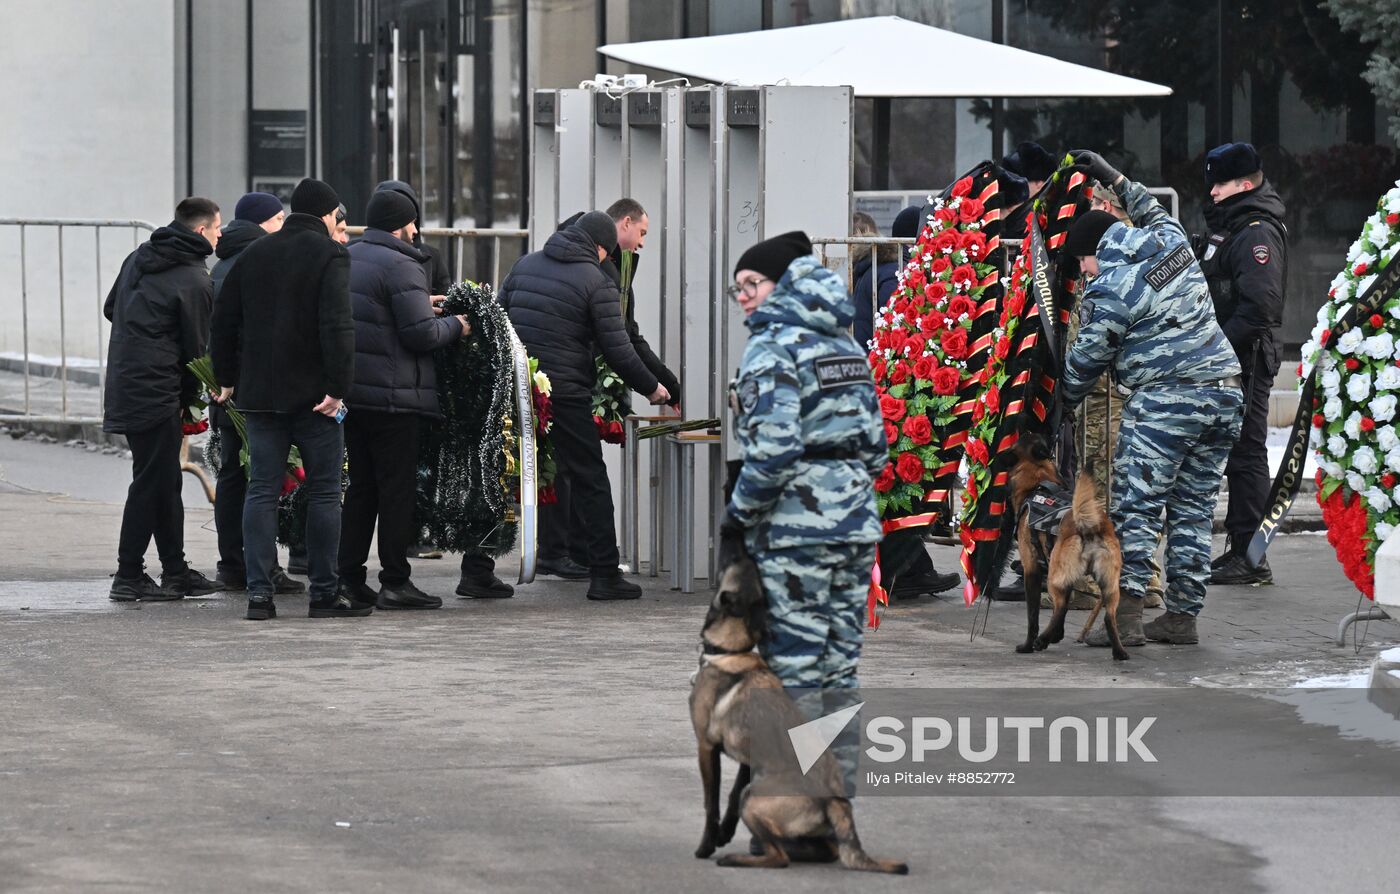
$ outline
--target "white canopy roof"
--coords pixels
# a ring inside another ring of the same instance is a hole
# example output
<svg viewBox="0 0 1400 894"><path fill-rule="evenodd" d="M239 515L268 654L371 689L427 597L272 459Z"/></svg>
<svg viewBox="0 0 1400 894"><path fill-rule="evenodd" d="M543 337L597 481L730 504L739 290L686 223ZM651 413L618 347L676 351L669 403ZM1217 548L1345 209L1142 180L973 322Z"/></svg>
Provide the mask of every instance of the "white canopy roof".
<svg viewBox="0 0 1400 894"><path fill-rule="evenodd" d="M1115 74L891 16L865 18L728 35L605 45L598 51L617 60L716 82L746 85L851 86L858 97L1094 97L1165 96L1172 92L1169 87Z"/></svg>

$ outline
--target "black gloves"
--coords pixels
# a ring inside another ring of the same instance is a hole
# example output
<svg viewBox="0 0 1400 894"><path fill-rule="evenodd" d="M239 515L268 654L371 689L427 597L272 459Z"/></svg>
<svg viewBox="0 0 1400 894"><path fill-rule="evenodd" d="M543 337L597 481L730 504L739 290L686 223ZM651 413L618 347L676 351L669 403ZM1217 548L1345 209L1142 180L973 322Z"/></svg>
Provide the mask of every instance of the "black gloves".
<svg viewBox="0 0 1400 894"><path fill-rule="evenodd" d="M1106 162L1102 156L1092 150L1072 150L1071 154L1074 159L1075 163L1086 166L1089 174L1102 184L1110 187L1115 184L1122 174Z"/></svg>
<svg viewBox="0 0 1400 894"><path fill-rule="evenodd" d="M732 516L727 511L719 527L718 568L722 571L747 556L747 552L744 540L744 527Z"/></svg>

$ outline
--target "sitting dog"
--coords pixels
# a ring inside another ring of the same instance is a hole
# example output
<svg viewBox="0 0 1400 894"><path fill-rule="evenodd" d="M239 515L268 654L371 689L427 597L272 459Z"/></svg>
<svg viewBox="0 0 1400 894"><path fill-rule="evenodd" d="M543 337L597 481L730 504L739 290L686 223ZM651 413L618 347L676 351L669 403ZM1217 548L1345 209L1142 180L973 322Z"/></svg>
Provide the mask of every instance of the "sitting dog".
<svg viewBox="0 0 1400 894"><path fill-rule="evenodd" d="M1105 622L1115 660L1130 659L1120 641L1115 612L1120 596L1121 549L1111 523L1097 501L1097 490L1089 469L1079 475L1068 511L1061 516L1054 534L1038 529L1034 509L1041 507L1050 508L1064 497L1046 494L1048 490L1061 484L1047 445L1038 436L1023 437L1016 447L1018 461L1011 473L1012 507L1017 519L1017 542L1024 570L1028 628L1026 641L1015 649L1020 653L1039 651L1063 639L1065 618L1074 584L1084 576L1095 580L1102 595L1100 602L1086 624L1080 640L1090 631L1100 609L1105 610ZM1044 632L1039 631L1039 600L1031 595L1040 592L1041 581L1046 580L1054 608L1051 622Z"/></svg>
<svg viewBox="0 0 1400 894"><path fill-rule="evenodd" d="M766 631L767 606L754 560L745 556L727 565L703 625L701 664L693 680L690 709L697 740L706 814L705 829L695 857L706 858L732 839L740 816L763 847L763 854L728 854L716 861L723 866L782 868L793 860L823 862L839 860L846 868L907 875L906 863L874 859L864 852L855 829L851 801L843 796L817 797L798 794L770 795L756 793L751 783L766 782L785 791L797 792L799 780L784 778L797 772L795 767L765 765L762 749L752 749L750 713L771 710L772 700L755 694L762 690L782 690L782 684L755 649ZM740 764L722 822L719 813L721 752ZM827 751L808 772L829 783L828 791L843 791L839 764ZM806 722L796 704L786 697L778 700L784 715L776 720L788 729Z"/></svg>

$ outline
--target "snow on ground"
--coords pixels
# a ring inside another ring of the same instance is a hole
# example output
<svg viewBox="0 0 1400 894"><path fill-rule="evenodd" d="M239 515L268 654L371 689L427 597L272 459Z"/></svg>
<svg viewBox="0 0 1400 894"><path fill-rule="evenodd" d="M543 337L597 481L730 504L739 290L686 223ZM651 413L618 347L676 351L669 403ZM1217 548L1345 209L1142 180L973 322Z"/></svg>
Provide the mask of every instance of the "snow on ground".
<svg viewBox="0 0 1400 894"><path fill-rule="evenodd" d="M1287 444L1288 437L1291 430L1287 428L1270 428L1266 442L1269 458L1270 476L1276 475L1282 464ZM1315 476L1317 469L1313 452L1309 448L1304 470L1304 480L1312 480Z"/></svg>
<svg viewBox="0 0 1400 894"><path fill-rule="evenodd" d="M1293 688L1312 689L1351 688L1368 688L1370 684L1371 671L1369 667L1351 673L1330 675L1306 679L1293 684Z"/></svg>

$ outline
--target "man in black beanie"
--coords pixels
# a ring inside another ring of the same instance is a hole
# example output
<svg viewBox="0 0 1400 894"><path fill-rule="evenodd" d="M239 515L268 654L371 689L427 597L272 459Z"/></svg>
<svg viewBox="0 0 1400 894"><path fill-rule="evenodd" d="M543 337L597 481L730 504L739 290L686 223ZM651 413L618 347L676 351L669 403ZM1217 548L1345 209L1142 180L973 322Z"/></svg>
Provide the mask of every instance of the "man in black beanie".
<svg viewBox="0 0 1400 894"><path fill-rule="evenodd" d="M611 368L633 389L658 405L668 403L671 396L638 356L624 327L617 287L599 266L617 244L616 226L608 213L593 210L551 235L542 250L522 257L501 285L500 297L522 342L552 382L554 421L551 437L560 474L566 477L571 493L569 531L581 538L590 571L589 600L636 599L641 588L624 580L620 572L611 491L592 412L591 397L596 374L595 350L600 351ZM464 568L462 595L477 595Z"/></svg>
<svg viewBox="0 0 1400 894"><path fill-rule="evenodd" d="M1147 640L1179 644L1197 643L1196 618L1202 608L1209 574L1212 518L1226 457L1238 435L1242 414L1239 363L1215 317L1206 282L1182 228L1140 184L1129 181L1095 152L1076 151L1075 160L1117 195L1134 226L1130 228L1105 211L1094 210L1080 216L1070 228L1059 257L1075 257L1089 282L1079 302L1079 332L1067 351L1059 386L1066 411L1075 409L1105 371L1111 370L1115 381L1133 392L1122 407L1120 437L1116 447L1110 513L1122 550L1121 596L1115 616L1122 646L1141 645ZM1154 570L1152 562L1166 516L1166 614L1145 625L1141 621L1145 595ZM1098 646L1110 645L1106 632L1097 630L1086 642Z"/></svg>
<svg viewBox="0 0 1400 894"><path fill-rule="evenodd" d="M1017 149L1002 160L1002 167L1016 174L1027 181L1028 191L1031 197L1035 196L1054 172L1058 166L1055 158L1037 142L1027 141L1018 144Z"/></svg>
<svg viewBox="0 0 1400 894"><path fill-rule="evenodd" d="M275 618L273 569L276 561L277 505L284 481L290 448L297 445L304 468L308 510L306 534L310 583L310 618L366 616L374 607L353 602L339 586L336 572L341 516L341 472L343 460L342 401L352 385L355 343L349 292L350 261L346 249L333 240L339 199L328 184L307 178L294 189L290 213L280 230L252 243L229 272L215 305L210 350L215 375L221 387L219 402L231 400L246 416L251 474L243 519L249 621Z"/></svg>
<svg viewBox="0 0 1400 894"><path fill-rule="evenodd" d="M1269 403L1273 384L1281 363L1281 346L1276 332L1282 326L1287 266L1287 232L1283 221L1286 211L1280 195L1264 176L1261 158L1251 143L1229 143L1208 152L1204 172L1212 201L1204 209L1210 233L1198 247L1202 269L1209 284L1217 318L1243 367L1246 409L1240 436L1226 464L1229 498L1225 524L1228 541L1227 551L1212 562L1212 585L1272 584L1274 578L1265 556L1255 568L1243 555L1265 513L1270 483L1267 443Z"/></svg>
<svg viewBox="0 0 1400 894"><path fill-rule="evenodd" d="M350 482L345 496L338 562L341 582L359 602L376 602L379 609L420 609L441 607L441 599L422 592L411 582L408 551L415 539L414 520L421 419L441 418L432 352L455 342L471 331L465 317L438 316L430 299L422 254L413 246L417 209L410 199L393 190L373 193L366 212L367 228L362 238L350 247L350 289L355 328L355 373L348 400L355 410L344 423ZM365 564L378 521L379 593L368 587Z"/></svg>
<svg viewBox="0 0 1400 894"><path fill-rule="evenodd" d="M184 414L195 398L198 384L185 365L202 354L208 337L212 288L205 261L219 240L220 209L207 198L191 197L179 202L173 219L126 258L106 300L103 313L111 323L102 430L125 435L133 457L132 480L123 513L118 553L118 570L109 591L115 601L170 600L215 592L221 588L187 565L183 548L183 509L179 455ZM144 572L144 554L154 537L162 566L161 585Z"/></svg>

